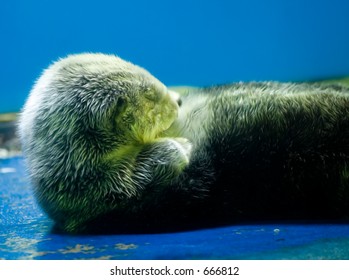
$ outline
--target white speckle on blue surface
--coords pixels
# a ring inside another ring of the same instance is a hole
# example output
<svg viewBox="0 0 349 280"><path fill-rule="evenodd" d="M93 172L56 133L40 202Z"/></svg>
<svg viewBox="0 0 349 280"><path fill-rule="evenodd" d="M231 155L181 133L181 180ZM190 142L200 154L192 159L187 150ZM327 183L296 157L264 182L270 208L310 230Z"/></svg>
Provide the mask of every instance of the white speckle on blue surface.
<svg viewBox="0 0 349 280"><path fill-rule="evenodd" d="M0 168L0 173L15 173L16 171L16 169L15 168L5 167L4 168Z"/></svg>

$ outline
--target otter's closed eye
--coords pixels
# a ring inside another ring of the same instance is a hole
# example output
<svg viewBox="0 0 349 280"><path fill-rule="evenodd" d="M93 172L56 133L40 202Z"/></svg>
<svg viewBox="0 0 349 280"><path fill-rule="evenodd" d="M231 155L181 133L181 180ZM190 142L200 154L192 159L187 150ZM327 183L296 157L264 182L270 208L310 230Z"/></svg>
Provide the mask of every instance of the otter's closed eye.
<svg viewBox="0 0 349 280"><path fill-rule="evenodd" d="M160 91L158 91L153 89L149 89L144 92L144 96L149 100L155 102L160 101L163 95Z"/></svg>

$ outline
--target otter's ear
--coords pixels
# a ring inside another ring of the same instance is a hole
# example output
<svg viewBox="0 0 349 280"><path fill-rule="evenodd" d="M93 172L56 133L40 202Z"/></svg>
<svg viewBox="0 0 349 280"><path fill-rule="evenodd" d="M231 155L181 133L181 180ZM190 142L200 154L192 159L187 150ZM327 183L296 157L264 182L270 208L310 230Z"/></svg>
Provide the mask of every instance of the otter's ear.
<svg viewBox="0 0 349 280"><path fill-rule="evenodd" d="M123 97L118 97L117 99L113 100L112 106L110 106L109 112L109 116L105 119L109 120L108 125L112 125L112 129L114 130L118 130L120 128L120 124L122 127L122 120L124 117L124 113L126 110L127 103L125 98Z"/></svg>

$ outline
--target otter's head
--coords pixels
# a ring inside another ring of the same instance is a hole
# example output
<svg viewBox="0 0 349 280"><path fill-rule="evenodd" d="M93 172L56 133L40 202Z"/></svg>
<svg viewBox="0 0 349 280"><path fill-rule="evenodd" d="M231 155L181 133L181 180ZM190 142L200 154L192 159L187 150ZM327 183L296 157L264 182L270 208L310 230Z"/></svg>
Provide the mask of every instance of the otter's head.
<svg viewBox="0 0 349 280"><path fill-rule="evenodd" d="M134 142L143 143L153 140L157 137L173 123L177 116L178 106L176 98L164 85L144 69L111 55L95 54L83 54L70 56L55 63L45 71L34 87L20 117L19 129L24 151L28 159L29 165L40 167L49 166L57 166L66 170L72 170L71 165L80 165L90 159L96 159L106 154L120 145ZM55 162L51 165L49 159Z"/></svg>

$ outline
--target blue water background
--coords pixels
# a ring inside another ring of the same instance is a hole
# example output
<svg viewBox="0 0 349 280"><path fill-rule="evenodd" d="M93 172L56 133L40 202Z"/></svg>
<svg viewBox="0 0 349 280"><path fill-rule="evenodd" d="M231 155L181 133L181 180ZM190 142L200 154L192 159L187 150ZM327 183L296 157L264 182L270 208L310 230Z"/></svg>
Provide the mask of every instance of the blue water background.
<svg viewBox="0 0 349 280"><path fill-rule="evenodd" d="M61 1L13 0L0 3L0 53L1 57L0 76L0 112L19 111L34 81L51 62L70 53L89 52L113 53L144 67L167 85L189 85L200 86L238 81L265 80L295 81L320 79L332 77L349 76L349 0L267 0L263 1L255 0L238 1L230 0L209 1L205 0L180 0L172 1L156 0L140 1L136 0L120 1L103 0L95 1L59 0Z"/></svg>

